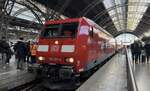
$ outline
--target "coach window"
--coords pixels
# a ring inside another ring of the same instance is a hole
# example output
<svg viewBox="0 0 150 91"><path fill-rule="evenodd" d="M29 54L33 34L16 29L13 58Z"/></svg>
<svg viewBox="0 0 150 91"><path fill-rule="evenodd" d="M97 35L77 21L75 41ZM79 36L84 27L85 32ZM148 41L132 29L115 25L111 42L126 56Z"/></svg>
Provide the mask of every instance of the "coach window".
<svg viewBox="0 0 150 91"><path fill-rule="evenodd" d="M93 36L93 27L90 27L89 34L92 38Z"/></svg>

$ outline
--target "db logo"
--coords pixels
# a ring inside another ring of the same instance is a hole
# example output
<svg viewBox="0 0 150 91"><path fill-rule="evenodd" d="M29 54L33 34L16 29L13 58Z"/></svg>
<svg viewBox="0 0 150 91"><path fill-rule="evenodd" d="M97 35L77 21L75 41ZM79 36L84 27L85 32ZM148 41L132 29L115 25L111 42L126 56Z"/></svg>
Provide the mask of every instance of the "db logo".
<svg viewBox="0 0 150 91"><path fill-rule="evenodd" d="M51 48L51 52L58 52L59 50L59 45L52 45Z"/></svg>

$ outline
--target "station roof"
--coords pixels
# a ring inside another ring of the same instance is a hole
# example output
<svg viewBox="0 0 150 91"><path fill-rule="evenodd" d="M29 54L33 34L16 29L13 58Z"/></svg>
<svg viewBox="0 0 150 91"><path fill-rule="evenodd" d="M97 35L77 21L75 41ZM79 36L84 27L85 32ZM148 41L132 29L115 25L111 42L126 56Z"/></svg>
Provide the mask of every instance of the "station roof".
<svg viewBox="0 0 150 91"><path fill-rule="evenodd" d="M43 25L37 24L39 23L32 22L28 20L20 18L18 18L11 16L13 17L9 17L9 19L11 19L10 25L15 26L19 26L23 27L37 29L41 29L39 28Z"/></svg>
<svg viewBox="0 0 150 91"><path fill-rule="evenodd" d="M121 33L128 32L132 33L139 37L150 35L149 31L150 27L150 10L149 3L150 5L150 0L31 0L37 2L58 12L68 17L72 17L72 18L76 17L80 17L84 16L91 19L105 29L114 36L115 36Z"/></svg>

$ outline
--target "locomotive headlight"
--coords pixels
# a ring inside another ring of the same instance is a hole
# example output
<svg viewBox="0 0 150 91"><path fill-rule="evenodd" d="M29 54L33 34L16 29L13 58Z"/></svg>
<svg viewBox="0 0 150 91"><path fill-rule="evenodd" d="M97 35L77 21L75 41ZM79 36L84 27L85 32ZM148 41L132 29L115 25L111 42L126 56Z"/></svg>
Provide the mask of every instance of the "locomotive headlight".
<svg viewBox="0 0 150 91"><path fill-rule="evenodd" d="M45 57L40 56L39 58L38 56L38 60L42 61L45 60Z"/></svg>
<svg viewBox="0 0 150 91"><path fill-rule="evenodd" d="M74 63L74 58L65 58L65 62L72 63Z"/></svg>
<svg viewBox="0 0 150 91"><path fill-rule="evenodd" d="M74 60L73 58L69 58L69 60L68 60L71 64L72 62L73 64Z"/></svg>
<svg viewBox="0 0 150 91"><path fill-rule="evenodd" d="M57 41L54 42L55 44L59 44L59 42Z"/></svg>

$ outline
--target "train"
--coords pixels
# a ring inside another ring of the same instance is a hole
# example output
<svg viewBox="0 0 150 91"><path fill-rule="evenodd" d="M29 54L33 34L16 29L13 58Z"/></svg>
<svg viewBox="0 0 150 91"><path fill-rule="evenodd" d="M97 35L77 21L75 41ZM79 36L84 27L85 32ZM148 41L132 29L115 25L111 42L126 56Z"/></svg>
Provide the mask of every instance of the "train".
<svg viewBox="0 0 150 91"><path fill-rule="evenodd" d="M85 17L80 17L82 18L69 18L62 20L50 20L45 22L44 27L41 32L38 39L38 45L36 54L37 62L37 63L41 65L42 71L43 74L49 78L53 78L52 80L60 79L58 80L70 79L83 76L83 77L92 69L101 63L106 59L115 53L115 45L109 42L109 40L113 38L110 34L98 25L93 21Z"/></svg>

